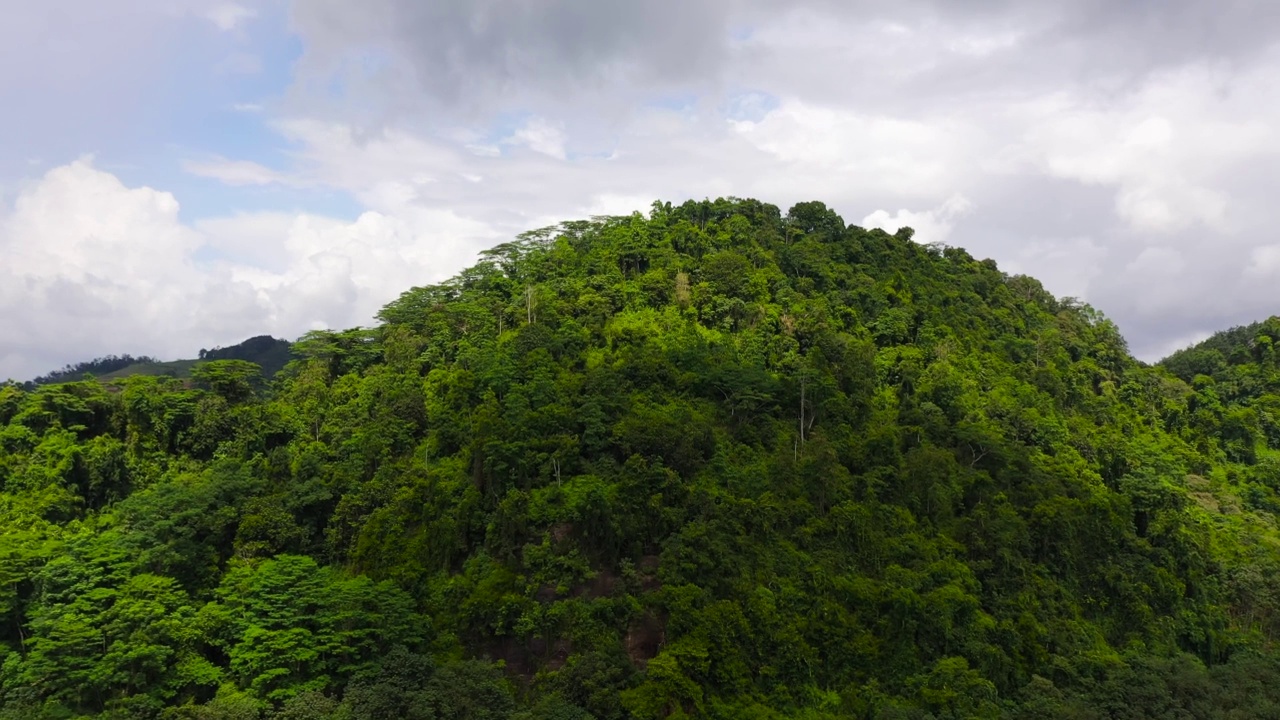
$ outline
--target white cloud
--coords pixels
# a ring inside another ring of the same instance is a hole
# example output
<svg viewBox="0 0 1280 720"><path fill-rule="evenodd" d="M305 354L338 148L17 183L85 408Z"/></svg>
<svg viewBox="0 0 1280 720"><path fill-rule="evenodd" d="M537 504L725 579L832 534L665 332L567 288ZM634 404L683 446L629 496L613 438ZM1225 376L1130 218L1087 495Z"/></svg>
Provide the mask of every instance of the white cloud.
<svg viewBox="0 0 1280 720"><path fill-rule="evenodd" d="M914 231L913 241L923 244L942 243L947 240L954 224L958 218L972 211L973 203L963 196L956 194L934 209L916 212L902 209L893 214L883 210L878 210L865 217L861 223L862 227L883 229L893 234L903 227L911 227Z"/></svg>
<svg viewBox="0 0 1280 720"><path fill-rule="evenodd" d="M543 118L532 117L503 142L509 144L526 146L532 150L560 160L566 159L566 137L563 125L552 123Z"/></svg>
<svg viewBox="0 0 1280 720"><path fill-rule="evenodd" d="M204 14L205 18L223 32L227 32L235 30L245 23L257 17L257 11L236 3L219 3L207 9Z"/></svg>
<svg viewBox="0 0 1280 720"><path fill-rule="evenodd" d="M0 252L7 260L0 268L0 376L27 378L69 362L109 353L147 353L169 358L192 356L199 347L231 343L262 332L292 338L315 326L345 327L370 323L376 310L411 286L442 280L473 259L479 248L496 241L488 227L444 211L406 208L396 217L370 210L353 222L302 214L255 213L182 224L174 195L149 188L130 188L84 159L55 169L23 189L10 210L0 218ZM212 254L214 260L197 260L197 253Z"/></svg>
<svg viewBox="0 0 1280 720"><path fill-rule="evenodd" d="M955 174L965 160L965 143L960 141L968 132L941 117L927 121L867 114L839 108L821 106L790 98L758 121L730 121L731 127L752 146L770 155L781 165L780 170L796 167L808 172L821 171L872 178L884 189L903 197L937 196L954 186Z"/></svg>
<svg viewBox="0 0 1280 720"><path fill-rule="evenodd" d="M127 352L113 343L118 339L144 340L148 350L167 343L163 333L177 326L192 326L199 310L188 293L197 272L189 257L200 246L200 236L177 222L178 204L172 195L147 188L128 189L112 175L93 169L90 159L84 159L53 170L21 192L9 214L0 218L0 252L6 261L0 268L0 354L19 358L19 365L0 368L0 375L28 373L51 369L34 364L40 358L65 358L70 349L94 348L106 352Z"/></svg>
<svg viewBox="0 0 1280 720"><path fill-rule="evenodd" d="M373 209L386 209L387 189L396 186L404 187L423 184L419 182L425 169L465 165L459 158L464 153L454 147L431 141L407 131L390 128L366 135L350 125L304 118L293 118L275 122L274 126L287 140L298 148L294 154L299 163L299 170L314 181L359 194L361 200Z"/></svg>
<svg viewBox="0 0 1280 720"><path fill-rule="evenodd" d="M1095 95L1078 92L1046 95L1014 108L1012 118L1026 127L1023 143L1010 151L1052 176L1116 188L1115 211L1135 230L1149 234L1152 239L1197 225L1221 232L1239 231L1236 213L1227 190L1240 166L1280 152L1280 143L1258 110L1280 108L1280 97L1267 80L1271 72L1230 73L1214 65L1195 65L1153 75L1133 93L1114 94L1112 99L1101 103Z"/></svg>
<svg viewBox="0 0 1280 720"><path fill-rule="evenodd" d="M1117 213L1137 229L1160 232L1183 229L1195 222L1211 227L1223 222L1228 201L1223 193L1206 188L1190 186L1175 179L1163 182L1152 179L1146 182L1122 186L1117 195L1116 202Z"/></svg>
<svg viewBox="0 0 1280 720"><path fill-rule="evenodd" d="M233 186L266 185L278 183L297 184L297 180L252 161L240 160L228 160L224 158L215 158L204 161L185 161L182 166L185 171L194 175L211 178Z"/></svg>

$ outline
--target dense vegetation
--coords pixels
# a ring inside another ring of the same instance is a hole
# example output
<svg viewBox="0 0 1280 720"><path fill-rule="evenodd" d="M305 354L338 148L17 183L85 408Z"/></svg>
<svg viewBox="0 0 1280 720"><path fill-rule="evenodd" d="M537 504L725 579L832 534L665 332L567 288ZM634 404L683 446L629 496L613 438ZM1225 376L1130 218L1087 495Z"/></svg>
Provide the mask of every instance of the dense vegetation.
<svg viewBox="0 0 1280 720"><path fill-rule="evenodd" d="M1116 327L1088 306L1050 296L1033 278L1010 276L962 251L850 226L818 202L779 210L753 200L655 205L649 217L604 218L531 233L486 253L484 261L445 284L411 290L383 310L377 328L312 333L292 347L297 358L269 385L247 361L219 358L194 366L192 383L152 376L0 390L0 718L408 719L841 718L1247 718L1280 716L1280 532L1280 438L1276 320L1147 367L1131 358Z"/></svg>

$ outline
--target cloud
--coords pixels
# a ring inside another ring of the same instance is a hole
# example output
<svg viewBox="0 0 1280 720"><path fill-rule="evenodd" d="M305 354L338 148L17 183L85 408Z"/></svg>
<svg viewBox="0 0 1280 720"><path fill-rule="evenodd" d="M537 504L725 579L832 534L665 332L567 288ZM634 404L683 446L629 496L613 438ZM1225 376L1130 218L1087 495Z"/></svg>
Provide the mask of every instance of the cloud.
<svg viewBox="0 0 1280 720"><path fill-rule="evenodd" d="M258 15L257 11L235 3L219 3L205 10L204 17L222 31L227 32L235 30Z"/></svg>
<svg viewBox="0 0 1280 720"><path fill-rule="evenodd" d="M565 90L560 99L599 93L611 86L697 83L722 63L727 50L717 41L724 33L728 16L719 3L660 0L650 3L583 0L550 0L538 3L491 0L420 3L397 0L373 0L357 5L339 0L313 0L293 7L293 22L308 44L299 70L304 75L337 73L347 84L377 83L411 97L429 96L448 105L433 104L436 113L450 106L463 110L486 107L494 100L546 103L542 92L550 88ZM381 60L372 72L360 61L373 54Z"/></svg>
<svg viewBox="0 0 1280 720"><path fill-rule="evenodd" d="M1229 187L1239 166L1278 153L1280 145L1258 111L1280 109L1280 97L1263 76L1265 69L1230 73L1219 67L1200 65L1152 75L1137 89L1105 104L1087 94L1054 94L1028 102L1013 112L1025 127L1022 144L1010 150L1050 175L1116 188L1116 213L1136 229L1157 234L1184 229L1194 224L1216 228L1232 222Z"/></svg>
<svg viewBox="0 0 1280 720"><path fill-rule="evenodd" d="M1280 11L1248 0L1145 3L898 0L773 2L769 0L585 0L293 1L283 33L283 0L236 4L202 0L179 7L156 0L121 0L111 6L68 0L79 12L55 14L38 2L17 6L0 28L0 61L32 71L0 77L0 94L24 99L0 119L0 133L30 140L0 151L0 203L50 193L59 174L29 180L31 155L57 164L95 148L114 163L133 163L126 184L93 186L135 212L148 237L194 238L198 246L166 261L166 276L181 277L189 324L213 334L258 324L294 329L316 322L359 322L380 294L459 269L485 243L564 218L645 209L650 201L737 195L779 204L818 199L867 226L914 226L921 241L943 240L1039 278L1054 292L1081 296L1117 320L1137 353L1149 359L1171 343L1274 313L1275 249L1271 189L1280 183L1279 88ZM147 184L183 195L185 178L166 177L153 156L162 144L189 174L219 180L227 195L270 208L267 198L347 198L359 208L345 222L283 208L180 223ZM12 273L6 254L0 271L19 295L102 298L117 323L142 328L150 312L173 318L142 295L111 296L109 276ZM42 227L53 237L124 237L110 208L68 194ZM237 130L193 139L201 119L218 112ZM89 356L96 336L86 329L83 348L66 342L56 364ZM243 70L260 61L261 74L215 73L217 63L240 55ZM38 345L10 334L9 363ZM37 216L14 203L6 228ZM70 173L87 184L107 161ZM226 109L248 96L262 103L230 115ZM70 255L91 250L57 240Z"/></svg>
<svg viewBox="0 0 1280 720"><path fill-rule="evenodd" d="M916 212L903 209L892 215L884 210L877 210L863 219L861 225L868 228L879 228L894 234L903 227L911 227L915 232L913 239L922 244L945 243L956 220L973 209L973 204L962 195L954 195L941 205L931 210Z"/></svg>
<svg viewBox="0 0 1280 720"><path fill-rule="evenodd" d="M566 157L566 139L563 126L551 123L542 118L532 117L503 142L509 144L526 146L532 150L563 161Z"/></svg>
<svg viewBox="0 0 1280 720"><path fill-rule="evenodd" d="M0 219L0 251L7 261L0 268L0 352L19 364L0 368L0 375L27 373L48 369L36 363L42 358L63 358L70 348L104 348L121 338L145 339L149 348L166 343L164 337L149 337L151 332L194 323L197 308L184 297L196 273L189 256L200 246L200 236L176 222L178 204L172 195L147 188L126 188L113 176L93 169L90 159L53 169L19 195L10 214ZM157 315L167 315L168 322L156 326Z"/></svg>
<svg viewBox="0 0 1280 720"><path fill-rule="evenodd" d="M129 187L85 158L54 169L24 188L8 211L0 215L0 307L0 376L24 379L73 361L111 353L146 353L168 358L192 356L201 347L232 343L259 332L294 338L310 328L367 325L381 306L411 286L442 280L473 259L477 250L496 241L488 227L444 211L422 210L393 217L371 210L352 222L305 214L249 213L185 224L178 219L179 203L172 194L145 187Z"/></svg>
<svg viewBox="0 0 1280 720"><path fill-rule="evenodd" d="M394 112L482 113L497 107L520 107L545 114L555 108L592 108L600 121L614 110L635 106L617 101L677 90L714 93L739 84L814 99L886 102L900 106L927 104L976 92L1035 91L1075 84L1084 79L1118 85L1143 78L1151 72L1199 61L1249 62L1273 43L1280 13L1247 0L1228 0L1210 5L1196 0L1172 0L1158 4L1050 1L1038 3L871 0L856 3L810 0L781 4L767 0L661 0L644 4L611 0L552 0L533 4L517 0L440 1L378 0L357 4L334 0L312 0L293 5L293 25L308 45L299 70L308 78L338 76L347 87L363 86L362 99L394 96Z"/></svg>
<svg viewBox="0 0 1280 720"><path fill-rule="evenodd" d="M1250 254L1250 261L1245 274L1252 277L1273 278L1280 272L1280 244L1270 244L1254 248Z"/></svg>
<svg viewBox="0 0 1280 720"><path fill-rule="evenodd" d="M182 165L184 171L199 176L215 179L232 186L283 184L297 184L298 180L254 162L245 160L228 160L224 158L215 158L205 161L184 161Z"/></svg>
<svg viewBox="0 0 1280 720"><path fill-rule="evenodd" d="M1038 239L1027 242L1003 264L1003 269L1012 274L1031 274L1041 282L1045 288L1059 297L1089 298L1091 282L1103 271L1103 264L1108 256L1108 251L1091 238L1078 237L1062 239Z"/></svg>
<svg viewBox="0 0 1280 720"><path fill-rule="evenodd" d="M929 122L866 114L836 108L817 106L789 98L759 121L733 121L732 126L747 141L786 165L875 176L880 184L893 193L905 196L944 192L955 182L953 172L960 164L965 144L956 142L963 130L944 122Z"/></svg>

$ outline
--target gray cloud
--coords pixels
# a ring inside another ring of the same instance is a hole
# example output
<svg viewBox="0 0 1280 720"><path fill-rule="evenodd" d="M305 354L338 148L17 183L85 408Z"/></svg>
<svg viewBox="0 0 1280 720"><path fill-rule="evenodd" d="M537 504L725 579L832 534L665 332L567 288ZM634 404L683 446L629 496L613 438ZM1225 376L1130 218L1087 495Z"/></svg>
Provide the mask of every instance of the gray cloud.
<svg viewBox="0 0 1280 720"><path fill-rule="evenodd" d="M345 93L337 104L344 113L359 105L361 114L379 119L415 114L446 115L473 120L502 109L571 109L592 98L614 97L619 89L699 90L720 72L728 54L724 41L730 18L717 3L674 0L640 3L611 0L551 0L547 2L514 2L503 0L442 0L434 3L379 0L356 4L337 0L317 0L294 5L293 23L308 45L298 69L304 78L318 79L316 87L327 87L327 78L341 77ZM590 103L598 113L609 103Z"/></svg>
<svg viewBox="0 0 1280 720"><path fill-rule="evenodd" d="M1008 0L872 0L868 1L680 0L640 3L619 0L557 0L535 3L518 0L373 0L367 3L316 0L294 4L293 22L308 44L303 69L322 74L341 69L351 92L375 88L417 91L413 98L397 98L402 111L422 100L432 113L537 106L613 105L618 97L766 82L796 95L878 102L888 106L929 104L972 92L1019 93L1085 83L1103 95L1124 92L1150 72L1195 61L1249 62L1274 43L1280 23L1280 8L1250 0L1135 0L1128 2L1093 0L1025 3ZM786 45L752 43L753 36L776 36L804 19L817 17L821 23L806 26ZM898 42L880 32L887 26L895 28Z"/></svg>

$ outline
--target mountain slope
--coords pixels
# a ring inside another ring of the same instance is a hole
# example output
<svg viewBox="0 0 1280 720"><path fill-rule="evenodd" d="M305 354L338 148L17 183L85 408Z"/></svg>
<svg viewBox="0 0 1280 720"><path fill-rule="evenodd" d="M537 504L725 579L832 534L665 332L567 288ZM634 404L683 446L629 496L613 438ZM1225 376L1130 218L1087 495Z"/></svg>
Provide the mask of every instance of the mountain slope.
<svg viewBox="0 0 1280 720"><path fill-rule="evenodd" d="M820 203L801 203L786 213L754 200L655 205L650 217L604 218L526 234L446 284L410 290L382 311L378 328L307 335L269 394L256 393L252 365L217 359L199 368L194 389L164 378L129 377L118 395L89 382L0 392L1 576L4 703L24 715L183 716L379 717L646 718L675 717L1259 717L1280 709L1280 667L1271 645L1280 627L1277 533L1272 509L1248 495L1270 441L1238 431L1230 409L1207 409L1205 383L1134 362L1111 321L962 251L850 226Z"/></svg>
<svg viewBox="0 0 1280 720"><path fill-rule="evenodd" d="M134 357L127 354L122 356L108 356L70 365L30 381L29 386L47 385L83 379L87 374L105 383L137 375L145 375L190 378L194 367L202 361L223 360L240 360L259 364L265 377L272 378L292 359L291 342L269 336L255 336L235 345L224 348L202 349L197 359L185 359L166 361L147 356Z"/></svg>

